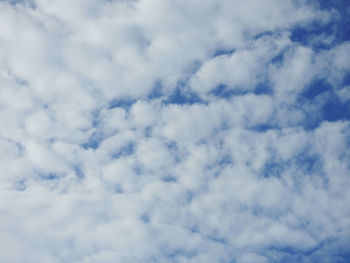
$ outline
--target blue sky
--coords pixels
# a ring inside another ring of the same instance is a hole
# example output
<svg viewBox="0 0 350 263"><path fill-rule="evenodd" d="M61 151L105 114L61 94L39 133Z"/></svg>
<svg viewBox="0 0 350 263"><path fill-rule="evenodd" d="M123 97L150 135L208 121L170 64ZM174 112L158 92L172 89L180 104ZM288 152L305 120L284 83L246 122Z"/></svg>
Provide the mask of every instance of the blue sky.
<svg viewBox="0 0 350 263"><path fill-rule="evenodd" d="M268 263L272 262L333 263L350 263L350 33L349 29L350 5L347 0L263 0L206 0L139 0L135 1L59 0L2 0L0 6L0 262L60 263L65 262L90 263L176 262L189 263Z"/></svg>

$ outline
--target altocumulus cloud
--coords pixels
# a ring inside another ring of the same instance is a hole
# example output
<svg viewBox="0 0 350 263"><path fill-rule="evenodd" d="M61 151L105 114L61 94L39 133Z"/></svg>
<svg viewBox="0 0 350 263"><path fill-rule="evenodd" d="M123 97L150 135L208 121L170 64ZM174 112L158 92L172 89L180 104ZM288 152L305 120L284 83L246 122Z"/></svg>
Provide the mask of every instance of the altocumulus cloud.
<svg viewBox="0 0 350 263"><path fill-rule="evenodd" d="M0 262L63 263L205 262L240 263L298 262L350 263L350 34L349 28L350 4L345 0L250 0L246 1L226 0L108 0L1 0L0 9Z"/></svg>

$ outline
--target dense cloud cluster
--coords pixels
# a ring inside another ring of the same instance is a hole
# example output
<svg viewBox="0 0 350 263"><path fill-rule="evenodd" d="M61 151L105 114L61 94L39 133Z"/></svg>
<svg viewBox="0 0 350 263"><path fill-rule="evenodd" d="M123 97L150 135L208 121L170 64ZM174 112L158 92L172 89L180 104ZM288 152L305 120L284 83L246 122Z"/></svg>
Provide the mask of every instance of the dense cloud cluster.
<svg viewBox="0 0 350 263"><path fill-rule="evenodd" d="M313 0L204 0L1 0L0 8L0 262L73 263L195 262L256 263L281 262L297 262L350 263L350 34L345 23L349 23L350 6L346 0L321 1Z"/></svg>

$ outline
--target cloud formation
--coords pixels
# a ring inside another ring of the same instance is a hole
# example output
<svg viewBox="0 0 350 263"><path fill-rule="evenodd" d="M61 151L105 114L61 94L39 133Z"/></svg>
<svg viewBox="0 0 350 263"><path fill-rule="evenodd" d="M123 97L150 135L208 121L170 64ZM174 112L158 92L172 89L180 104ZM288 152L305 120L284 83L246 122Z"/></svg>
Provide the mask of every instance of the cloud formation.
<svg viewBox="0 0 350 263"><path fill-rule="evenodd" d="M350 258L350 69L350 41L346 25L350 8L346 1L266 0L228 1L116 0L101 1L93 0L2 0L0 7L0 262L71 262L91 263L140 262L227 262L250 263L285 262L349 262Z"/></svg>

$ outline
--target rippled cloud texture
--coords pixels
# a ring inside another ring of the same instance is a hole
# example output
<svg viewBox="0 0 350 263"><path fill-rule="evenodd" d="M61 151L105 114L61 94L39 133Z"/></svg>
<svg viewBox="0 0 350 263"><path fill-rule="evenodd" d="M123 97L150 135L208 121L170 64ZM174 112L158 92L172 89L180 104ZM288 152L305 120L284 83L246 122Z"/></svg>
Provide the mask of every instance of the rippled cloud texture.
<svg viewBox="0 0 350 263"><path fill-rule="evenodd" d="M310 0L108 0L1 0L0 9L0 262L9 263L89 263L180 262L215 263L321 262L336 263L350 262L350 4L347 0L322 1Z"/></svg>

